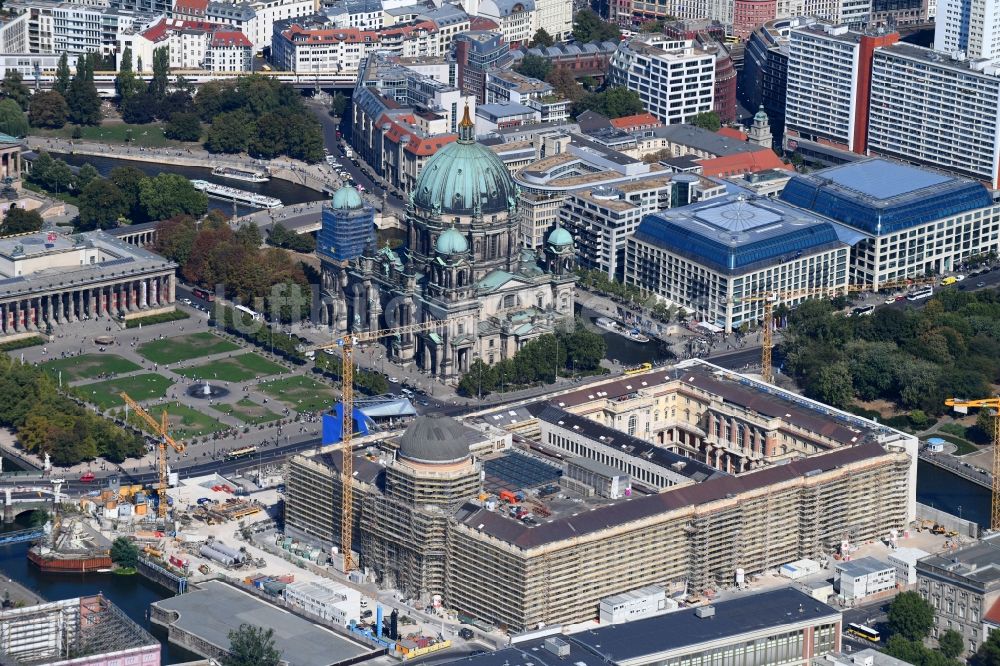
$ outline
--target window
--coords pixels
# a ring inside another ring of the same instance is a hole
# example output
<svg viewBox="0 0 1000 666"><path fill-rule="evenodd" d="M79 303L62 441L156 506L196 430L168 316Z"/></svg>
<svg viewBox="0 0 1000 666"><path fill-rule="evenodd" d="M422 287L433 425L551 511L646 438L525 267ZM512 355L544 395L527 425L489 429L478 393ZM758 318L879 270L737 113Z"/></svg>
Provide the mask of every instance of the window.
<svg viewBox="0 0 1000 666"><path fill-rule="evenodd" d="M635 414L629 416L628 423L628 435L634 436L636 432L636 422L637 420Z"/></svg>

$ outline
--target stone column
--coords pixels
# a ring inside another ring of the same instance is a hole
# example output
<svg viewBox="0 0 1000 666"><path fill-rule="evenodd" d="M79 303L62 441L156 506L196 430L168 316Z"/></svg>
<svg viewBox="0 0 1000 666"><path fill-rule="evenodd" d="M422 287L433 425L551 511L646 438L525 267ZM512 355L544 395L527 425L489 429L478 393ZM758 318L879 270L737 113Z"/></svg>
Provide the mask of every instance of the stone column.
<svg viewBox="0 0 1000 666"><path fill-rule="evenodd" d="M46 305L46 322L51 325L55 325L57 323L54 316L54 307L53 300L54 296L50 294L45 297Z"/></svg>
<svg viewBox="0 0 1000 666"><path fill-rule="evenodd" d="M150 283L150 304L153 306L158 306L159 304L158 296L159 292L158 287L158 278L150 278L149 285Z"/></svg>
<svg viewBox="0 0 1000 666"><path fill-rule="evenodd" d="M60 292L55 295L55 320L57 324L65 324L64 311L64 305L63 300L65 296L64 292Z"/></svg>
<svg viewBox="0 0 1000 666"><path fill-rule="evenodd" d="M40 307L40 298L29 298L27 302L26 312L27 326L28 330L37 330L40 319L39 315Z"/></svg>
<svg viewBox="0 0 1000 666"><path fill-rule="evenodd" d="M168 303L173 303L175 300L175 278L173 274L167 276Z"/></svg>
<svg viewBox="0 0 1000 666"><path fill-rule="evenodd" d="M709 410L708 415L709 416L708 423L708 435L710 439L716 439L716 433L717 417L713 411Z"/></svg>
<svg viewBox="0 0 1000 666"><path fill-rule="evenodd" d="M730 426L729 431L729 441L733 448L737 448L737 433L736 431L739 426L738 421L734 418L730 418L728 421Z"/></svg>
<svg viewBox="0 0 1000 666"><path fill-rule="evenodd" d="M139 287L140 307L144 309L147 307L147 280L144 279L139 282Z"/></svg>
<svg viewBox="0 0 1000 666"><path fill-rule="evenodd" d="M23 331L21 320L21 311L22 305L21 301L16 301L13 303L14 323L14 328L17 333Z"/></svg>
<svg viewBox="0 0 1000 666"><path fill-rule="evenodd" d="M7 317L8 313L8 307L5 303L4 305L0 305L0 334L6 335L8 327L8 321Z"/></svg>

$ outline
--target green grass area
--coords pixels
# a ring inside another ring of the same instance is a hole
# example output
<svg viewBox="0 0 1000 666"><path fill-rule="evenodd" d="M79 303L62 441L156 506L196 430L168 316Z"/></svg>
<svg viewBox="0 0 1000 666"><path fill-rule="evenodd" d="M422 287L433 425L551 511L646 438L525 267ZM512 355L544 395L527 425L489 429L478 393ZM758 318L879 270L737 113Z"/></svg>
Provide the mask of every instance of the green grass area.
<svg viewBox="0 0 1000 666"><path fill-rule="evenodd" d="M126 320L126 328L133 328L186 319L190 317L188 313L182 310L172 310L174 311L164 312Z"/></svg>
<svg viewBox="0 0 1000 666"><path fill-rule="evenodd" d="M978 448L968 441L960 437L939 432L935 432L932 437L937 437L953 444L958 448L953 455L960 456L977 452Z"/></svg>
<svg viewBox="0 0 1000 666"><path fill-rule="evenodd" d="M31 337L22 338L4 343L0 343L0 352L6 352L44 344L46 343L46 339L41 336L29 336Z"/></svg>
<svg viewBox="0 0 1000 666"><path fill-rule="evenodd" d="M253 425L269 422L279 419L279 415L267 409L267 407L257 404L248 398L244 398L234 404L218 404L213 407L216 411L233 416L248 424Z"/></svg>
<svg viewBox="0 0 1000 666"><path fill-rule="evenodd" d="M305 376L297 375L261 384L259 390L289 407L299 412L316 412L327 409L331 406L335 399L336 394L332 388Z"/></svg>
<svg viewBox="0 0 1000 666"><path fill-rule="evenodd" d="M93 379L100 375L128 373L140 369L140 366L122 357L112 354L99 354L95 353L51 360L40 365L41 368L56 378L61 371L63 381L68 383L85 379Z"/></svg>
<svg viewBox="0 0 1000 666"><path fill-rule="evenodd" d="M75 387L73 391L86 400L96 405L103 410L124 406L119 393L124 392L138 402L165 397L168 388L172 385L171 381L162 375L151 373L138 374Z"/></svg>
<svg viewBox="0 0 1000 666"><path fill-rule="evenodd" d="M155 363L168 364L241 349L238 345L222 339L210 332L199 332L152 341L139 346L137 350L140 355Z"/></svg>
<svg viewBox="0 0 1000 666"><path fill-rule="evenodd" d="M182 146L186 144L166 139L163 134L163 123L152 123L144 125L133 125L125 123L108 123L98 126L87 126L81 127L82 136L74 141L87 141L113 143L127 143L131 145L147 147ZM75 126L68 124L58 129L31 128L30 134L36 136L66 139L71 139Z"/></svg>
<svg viewBox="0 0 1000 666"><path fill-rule="evenodd" d="M159 420L161 413L165 410L168 416L168 430L174 439L178 440L207 435L230 427L207 414L177 402L173 402L163 405L158 405L148 409L149 413ZM145 430L150 431L147 423L130 414L129 422L133 423Z"/></svg>
<svg viewBox="0 0 1000 666"><path fill-rule="evenodd" d="M272 362L255 353L245 353L231 358L221 359L204 364L176 369L177 374L190 378L208 380L216 380L232 382L240 382L255 378L285 373L286 369L282 366Z"/></svg>

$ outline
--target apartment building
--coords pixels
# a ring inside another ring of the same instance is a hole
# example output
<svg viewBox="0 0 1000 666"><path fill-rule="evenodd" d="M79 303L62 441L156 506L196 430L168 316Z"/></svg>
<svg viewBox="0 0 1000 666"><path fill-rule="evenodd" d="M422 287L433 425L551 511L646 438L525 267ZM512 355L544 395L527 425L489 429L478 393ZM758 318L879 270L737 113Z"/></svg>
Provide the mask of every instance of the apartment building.
<svg viewBox="0 0 1000 666"><path fill-rule="evenodd" d="M621 43L611 59L608 76L612 84L624 86L638 93L646 109L665 124L683 123L699 113L713 110L715 78L715 53L699 46L691 40L671 40L662 35L642 35Z"/></svg>
<svg viewBox="0 0 1000 666"><path fill-rule="evenodd" d="M218 72L245 72L251 70L253 45L243 33L231 30L226 30L224 26L203 21L184 21L176 19L161 19L140 33L123 36L122 49L128 47L132 49L135 68L141 64L143 71L151 71L154 51L163 48L168 48L170 69L202 69Z"/></svg>
<svg viewBox="0 0 1000 666"><path fill-rule="evenodd" d="M510 46L501 33L488 31L470 31L456 36L454 40L454 52L457 63L457 83L465 94L474 96L478 104L484 104L487 100L486 88L488 75L492 72L505 71L511 62Z"/></svg>
<svg viewBox="0 0 1000 666"><path fill-rule="evenodd" d="M1000 59L1000 6L989 0L938 0L936 7L934 39L933 45L936 50L950 54L962 54L969 59L983 59L994 61Z"/></svg>
<svg viewBox="0 0 1000 666"><path fill-rule="evenodd" d="M7 22L0 29L0 39L4 41L5 53L59 54L64 53L77 55L89 52L105 54L115 53L123 35L146 28L156 19L156 15L147 12L118 9L111 7L69 2L39 2L10 4L8 8L21 14Z"/></svg>
<svg viewBox="0 0 1000 666"><path fill-rule="evenodd" d="M307 72L311 71L336 72L349 76L357 74L360 64L372 53L379 51L402 57L421 57L437 55L439 51L437 27L429 21L420 21L415 23L393 26L374 31L351 28L339 28L303 22L294 22L273 35L272 43L272 63L284 71Z"/></svg>

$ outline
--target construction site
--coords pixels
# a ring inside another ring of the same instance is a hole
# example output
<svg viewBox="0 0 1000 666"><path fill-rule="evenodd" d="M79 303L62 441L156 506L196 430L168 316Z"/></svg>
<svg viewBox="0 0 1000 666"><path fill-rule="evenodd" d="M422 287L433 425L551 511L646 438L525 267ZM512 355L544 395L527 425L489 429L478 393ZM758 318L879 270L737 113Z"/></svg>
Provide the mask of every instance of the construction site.
<svg viewBox="0 0 1000 666"><path fill-rule="evenodd" d="M0 612L0 663L22 666L75 664L88 665L129 663L137 665L160 664L160 643L102 595L70 599Z"/></svg>
<svg viewBox="0 0 1000 666"><path fill-rule="evenodd" d="M368 437L351 445L349 467L344 464L345 450L329 447L288 461L285 533L339 555L341 563L360 563L359 575L487 625L518 631L544 624L581 622L595 618L601 598L651 585L663 585L706 596L801 558L820 558L902 531L915 519L916 438L697 360L549 396L525 404L477 413L463 420L420 417L399 436ZM497 445L496 431L509 433L511 443Z"/></svg>

